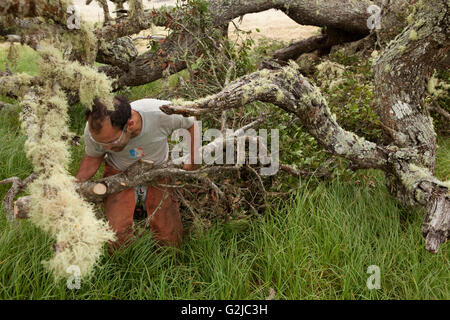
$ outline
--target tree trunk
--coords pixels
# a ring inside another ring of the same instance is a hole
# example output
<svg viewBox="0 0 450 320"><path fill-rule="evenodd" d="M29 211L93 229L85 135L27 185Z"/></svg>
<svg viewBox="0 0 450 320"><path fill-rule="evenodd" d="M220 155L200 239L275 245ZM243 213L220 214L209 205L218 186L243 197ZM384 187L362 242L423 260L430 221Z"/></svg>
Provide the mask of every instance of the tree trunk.
<svg viewBox="0 0 450 320"><path fill-rule="evenodd" d="M425 104L426 88L425 84L431 76L436 66L442 65L447 55L449 47L448 42L450 31L449 3L443 0L433 0L426 4L422 1L416 5L416 13L410 17L411 24L393 41L389 45L385 52L377 61L374 68L376 93L379 98L378 111L379 117L385 126L386 142L416 150L418 157L398 159L398 163L391 172L386 173L388 187L392 194L398 198L405 207L418 204L427 206L427 216L423 229L424 235L427 235L427 249L434 252L438 249L440 243L446 240L448 236L449 203L450 197L447 192L441 190L440 184L431 182L424 185L420 175L426 171L425 177L434 174L435 164L436 141L433 123ZM438 230L427 223L427 221L441 221L440 226L444 229Z"/></svg>

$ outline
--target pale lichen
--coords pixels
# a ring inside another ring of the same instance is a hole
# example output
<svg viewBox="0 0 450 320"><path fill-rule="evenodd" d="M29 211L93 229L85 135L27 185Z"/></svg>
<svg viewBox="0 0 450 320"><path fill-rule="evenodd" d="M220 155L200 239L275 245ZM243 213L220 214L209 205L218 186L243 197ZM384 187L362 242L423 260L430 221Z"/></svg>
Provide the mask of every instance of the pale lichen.
<svg viewBox="0 0 450 320"><path fill-rule="evenodd" d="M21 115L22 127L27 132L28 138L25 143L25 150L34 167L34 171L39 174L38 178L30 184L31 210L30 214L31 222L48 233L56 239L56 249L53 258L44 262L45 266L52 271L56 279L68 277L67 269L73 265L79 267L82 277L91 275L94 267L102 253L105 242L114 239L114 235L105 221L96 219L92 206L84 201L77 193L74 179L67 171L70 155L67 143L61 136L68 135L67 121L68 117L67 112L68 106L63 91L56 85L44 87L37 95L33 94L27 94L21 102L23 110Z"/></svg>
<svg viewBox="0 0 450 320"><path fill-rule="evenodd" d="M416 31L413 29L412 29L409 34L409 39L413 41L417 41L418 40L418 36Z"/></svg>
<svg viewBox="0 0 450 320"><path fill-rule="evenodd" d="M276 101L278 102L282 102L284 100L285 96L282 90L280 89L278 89L276 95Z"/></svg>
<svg viewBox="0 0 450 320"><path fill-rule="evenodd" d="M427 89L428 93L432 95L436 98L447 95L450 88L450 83L447 82L443 80L441 80L436 77L436 73L434 73L430 78L428 81L427 85Z"/></svg>
<svg viewBox="0 0 450 320"><path fill-rule="evenodd" d="M327 87L331 90L345 82L345 80L343 76L345 71L345 66L339 64L328 60L327 60L317 65L318 77L322 83L321 88L327 88Z"/></svg>
<svg viewBox="0 0 450 320"><path fill-rule="evenodd" d="M39 78L42 85L30 89L20 102L22 109L21 117L22 129L26 132L25 153L31 161L38 176L29 186L31 201L30 219L34 224L50 234L57 241L54 247L55 255L43 264L52 271L56 280L70 276L69 267L74 266L79 267L81 278L91 275L103 251L103 245L110 240L114 240L115 236L106 221L96 219L92 205L87 203L77 194L74 178L67 172L70 156L67 137L71 136L68 127L67 100L62 88L79 90L81 101L89 105L94 97L104 98L109 96L111 88L108 81L104 81L104 76L91 69L76 62L68 62L64 60L60 51L52 46L43 46L37 51L41 55ZM82 82L89 82L90 86L83 86ZM87 90L94 90L89 94Z"/></svg>
<svg viewBox="0 0 450 320"><path fill-rule="evenodd" d="M391 113L395 115L396 118L400 120L409 115L412 114L412 110L408 104L402 101L398 101L392 106Z"/></svg>
<svg viewBox="0 0 450 320"><path fill-rule="evenodd" d="M93 102L94 98L99 98L105 102L108 107L112 108L112 104L113 96L111 91L112 85L112 80L108 78L106 74L101 73L89 66L82 66L78 61L68 62L64 60L62 54L57 48L47 45L42 47L37 51L43 59L39 64L40 76L48 79L52 79L57 82L63 87L79 94L80 102L90 108Z"/></svg>
<svg viewBox="0 0 450 320"><path fill-rule="evenodd" d="M34 77L26 73L18 73L13 75L0 77L0 94L5 95L13 95L19 97L19 98L25 95L31 85L32 79Z"/></svg>

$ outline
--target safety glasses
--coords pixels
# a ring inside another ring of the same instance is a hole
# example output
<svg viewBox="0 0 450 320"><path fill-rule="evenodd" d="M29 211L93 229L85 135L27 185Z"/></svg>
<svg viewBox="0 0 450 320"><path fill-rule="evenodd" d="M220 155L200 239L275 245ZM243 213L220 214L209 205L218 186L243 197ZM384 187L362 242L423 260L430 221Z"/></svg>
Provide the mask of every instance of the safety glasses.
<svg viewBox="0 0 450 320"><path fill-rule="evenodd" d="M112 142L106 143L99 142L94 139L91 134L89 128L88 129L88 134L90 138L93 141L98 144L102 146L111 146L120 145L122 142L123 138L125 135L127 125L125 123L125 125L119 138Z"/></svg>

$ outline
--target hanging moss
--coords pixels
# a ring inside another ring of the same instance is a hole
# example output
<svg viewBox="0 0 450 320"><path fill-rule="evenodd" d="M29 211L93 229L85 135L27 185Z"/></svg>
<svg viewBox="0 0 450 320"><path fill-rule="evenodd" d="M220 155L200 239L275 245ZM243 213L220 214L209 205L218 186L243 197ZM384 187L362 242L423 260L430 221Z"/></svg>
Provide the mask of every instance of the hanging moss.
<svg viewBox="0 0 450 320"><path fill-rule="evenodd" d="M110 229L106 221L97 219L91 205L85 202L77 193L74 178L66 171L70 160L69 146L62 136L72 136L68 128L67 99L61 88L79 92L81 102L90 107L94 98L98 97L105 101L108 105L112 107L111 82L106 76L89 67L76 62L66 62L60 50L50 45L42 45L38 51L40 57L38 77L41 85L28 92L21 101L22 112L21 116L22 126L28 137L25 143L25 151L39 176L29 187L31 199L31 221L56 239L54 257L44 263L57 279L68 277L67 268L72 265L79 266L82 277L90 276L103 251L103 245L110 240L114 240L115 235ZM25 74L19 74L0 80L0 84L6 85L8 91L13 85L30 86L31 77Z"/></svg>
<svg viewBox="0 0 450 320"><path fill-rule="evenodd" d="M86 23L82 23L80 26L80 29L74 29L64 33L54 44L64 53L64 58L72 61L77 60L81 62L86 65L92 65L95 61L97 55L97 51L98 41L95 35L94 35L92 27Z"/></svg>
<svg viewBox="0 0 450 320"><path fill-rule="evenodd" d="M111 92L112 84L112 80L107 77L105 73L100 73L91 67L81 65L78 61L68 62L64 60L60 51L54 47L47 45L38 51L43 59L40 65L40 76L48 79L52 79L65 88L79 93L80 102L91 108L93 100L98 97L106 103L108 107L112 108L112 104L113 96Z"/></svg>
<svg viewBox="0 0 450 320"><path fill-rule="evenodd" d="M33 78L34 77L26 73L19 73L12 76L8 76L0 77L0 94L4 95L11 94L20 98L27 92L29 87L31 84Z"/></svg>
<svg viewBox="0 0 450 320"><path fill-rule="evenodd" d="M74 179L67 171L70 155L67 143L60 137L69 134L67 124L68 117L67 112L68 107L65 95L53 79L47 79L46 85L36 92L26 95L21 103L23 111L21 115L22 125L28 136L25 145L25 151L39 177L29 187L31 199L31 210L30 214L31 222L48 233L56 239L55 254L52 259L43 263L51 271L56 280L70 275L66 271L70 265L79 266L82 277L90 276L103 251L103 246L107 240L114 240L114 234L109 228L106 222L96 218L92 206L84 201L77 193Z"/></svg>

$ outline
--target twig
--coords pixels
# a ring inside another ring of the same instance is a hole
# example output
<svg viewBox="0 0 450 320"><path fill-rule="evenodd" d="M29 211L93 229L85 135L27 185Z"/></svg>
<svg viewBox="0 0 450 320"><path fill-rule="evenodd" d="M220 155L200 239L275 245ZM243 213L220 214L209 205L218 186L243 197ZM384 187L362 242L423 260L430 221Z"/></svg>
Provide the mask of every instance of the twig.
<svg viewBox="0 0 450 320"><path fill-rule="evenodd" d="M264 199L266 202L267 198L267 192L264 186L264 184L261 177L256 171L256 170L248 165L246 165L246 169L250 171L256 176L259 183L259 187L263 194Z"/></svg>
<svg viewBox="0 0 450 320"><path fill-rule="evenodd" d="M429 108L429 109L438 113L443 116L446 120L450 122L450 113L449 113L441 107L435 99L432 99L432 104Z"/></svg>
<svg viewBox="0 0 450 320"><path fill-rule="evenodd" d="M5 211L5 215L6 215L10 223L14 220L14 198L21 192L25 189L27 185L31 182L37 177L37 173L33 173L23 180L17 177L13 177L2 180L0 184L5 184L12 183L10 190L6 194L3 200L3 206Z"/></svg>

